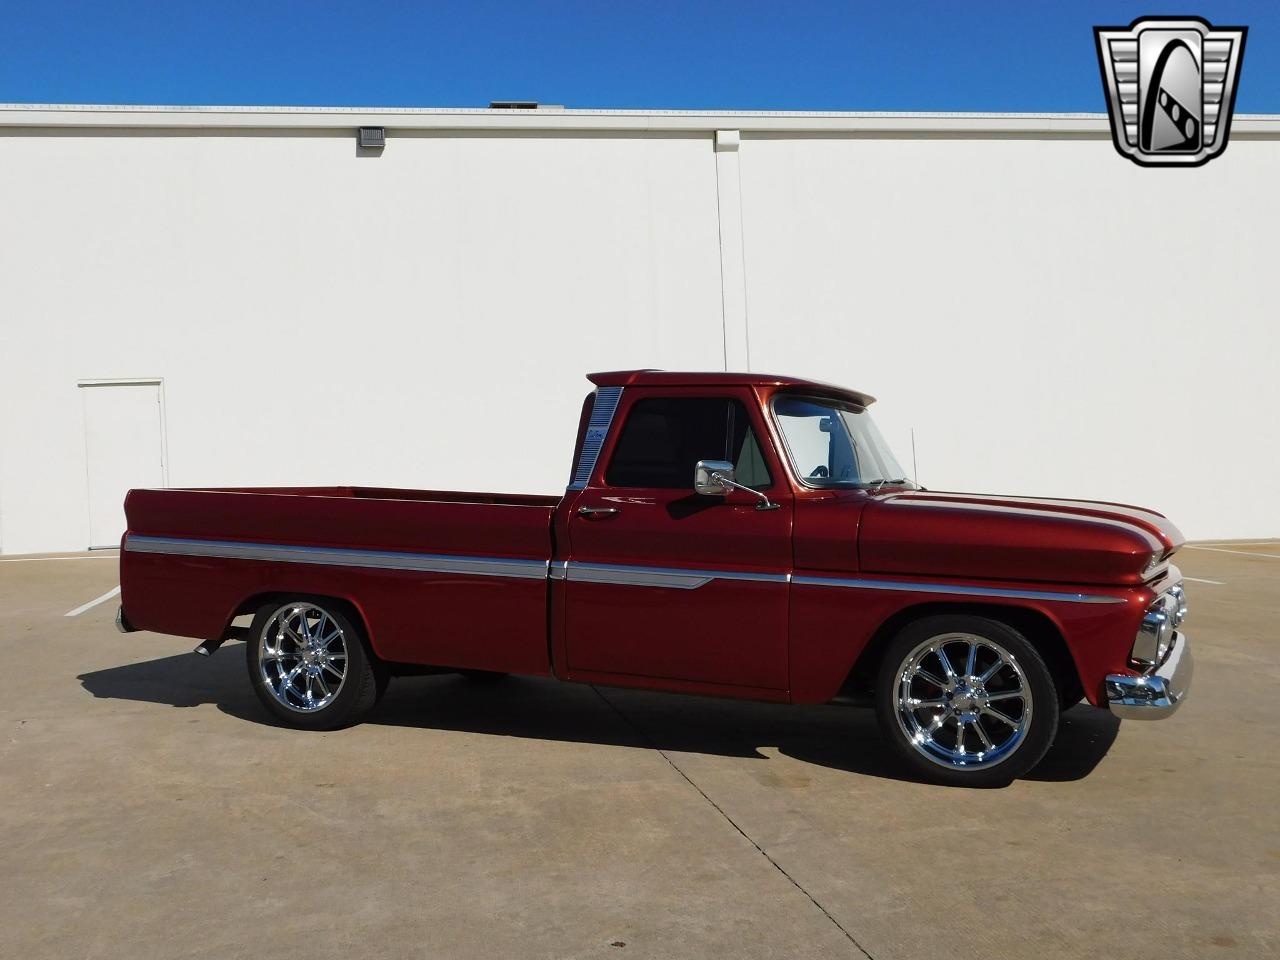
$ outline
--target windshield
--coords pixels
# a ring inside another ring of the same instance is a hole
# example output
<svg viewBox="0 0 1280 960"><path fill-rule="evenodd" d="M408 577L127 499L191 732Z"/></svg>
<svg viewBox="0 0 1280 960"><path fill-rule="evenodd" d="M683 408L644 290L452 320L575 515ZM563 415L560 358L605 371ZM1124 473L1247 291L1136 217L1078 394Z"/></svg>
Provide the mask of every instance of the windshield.
<svg viewBox="0 0 1280 960"><path fill-rule="evenodd" d="M873 487L889 483L912 485L864 408L845 401L779 395L773 402L773 411L784 437L789 458L798 476L808 485L819 487Z"/></svg>

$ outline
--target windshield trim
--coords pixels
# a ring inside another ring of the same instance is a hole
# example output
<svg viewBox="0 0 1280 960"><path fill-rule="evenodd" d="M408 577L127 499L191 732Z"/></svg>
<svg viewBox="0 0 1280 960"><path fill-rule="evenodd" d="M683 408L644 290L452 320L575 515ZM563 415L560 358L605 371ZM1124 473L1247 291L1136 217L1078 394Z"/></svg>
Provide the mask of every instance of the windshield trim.
<svg viewBox="0 0 1280 960"><path fill-rule="evenodd" d="M785 467L799 484L807 489L818 490L859 490L868 491L878 484L882 486L890 485L879 481L855 481L837 480L822 484L811 483L808 478L801 476L784 430L777 416L775 406L779 399L796 399L814 401L862 413L868 412L868 406L857 403L849 398L828 396L817 393L781 391L770 397L768 408L771 425L780 439L785 455Z"/></svg>

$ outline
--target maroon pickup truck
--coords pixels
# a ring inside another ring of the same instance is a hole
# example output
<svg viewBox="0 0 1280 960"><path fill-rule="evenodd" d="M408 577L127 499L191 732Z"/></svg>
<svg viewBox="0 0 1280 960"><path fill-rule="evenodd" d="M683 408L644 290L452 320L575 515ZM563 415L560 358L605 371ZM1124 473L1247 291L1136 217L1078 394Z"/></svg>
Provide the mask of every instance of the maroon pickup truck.
<svg viewBox="0 0 1280 960"><path fill-rule="evenodd" d="M1192 659L1180 625L1187 612L1179 571L1168 561L1184 539L1166 518L1147 509L1104 503L925 491L908 480L866 412L873 398L855 391L791 378L751 374L630 371L591 375L595 389L584 402L567 492L545 497L347 487L133 490L125 500L128 528L122 546L120 627L201 638L205 655L229 638L245 639L249 677L267 711L297 728L328 729L352 723L373 706L393 676L436 670L552 676L570 681L802 704L848 701L873 702L884 734L904 763L923 776L953 784L1005 783L1036 765L1053 741L1061 711L1083 699L1124 718L1162 718L1177 710L1191 683Z"/></svg>

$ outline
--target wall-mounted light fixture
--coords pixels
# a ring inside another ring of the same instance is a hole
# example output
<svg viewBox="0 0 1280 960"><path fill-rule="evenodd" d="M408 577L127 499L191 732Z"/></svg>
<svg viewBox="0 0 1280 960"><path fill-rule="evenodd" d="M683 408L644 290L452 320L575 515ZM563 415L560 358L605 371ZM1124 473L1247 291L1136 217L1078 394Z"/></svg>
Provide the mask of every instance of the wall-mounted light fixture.
<svg viewBox="0 0 1280 960"><path fill-rule="evenodd" d="M385 147L386 142L385 133L385 128L381 127L360 127L358 129L359 147L365 148L379 149Z"/></svg>

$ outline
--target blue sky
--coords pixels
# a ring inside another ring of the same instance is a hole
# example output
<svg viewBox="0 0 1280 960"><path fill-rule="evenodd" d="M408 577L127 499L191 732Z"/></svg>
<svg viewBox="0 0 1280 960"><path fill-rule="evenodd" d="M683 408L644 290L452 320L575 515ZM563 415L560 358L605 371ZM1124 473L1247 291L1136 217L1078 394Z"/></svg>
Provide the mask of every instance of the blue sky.
<svg viewBox="0 0 1280 960"><path fill-rule="evenodd" d="M484 106L492 99L531 99L577 107L701 109L1067 111L1104 111L1091 31L1094 24L1125 24L1143 14L1196 13L1216 23L1251 27L1237 102L1237 112L1280 112L1280 2L1201 2L1193 8L1117 2L935 2L712 2L510 2L506 0L335 3L318 0L116 2L112 0L0 0L0 102L437 106Z"/></svg>

